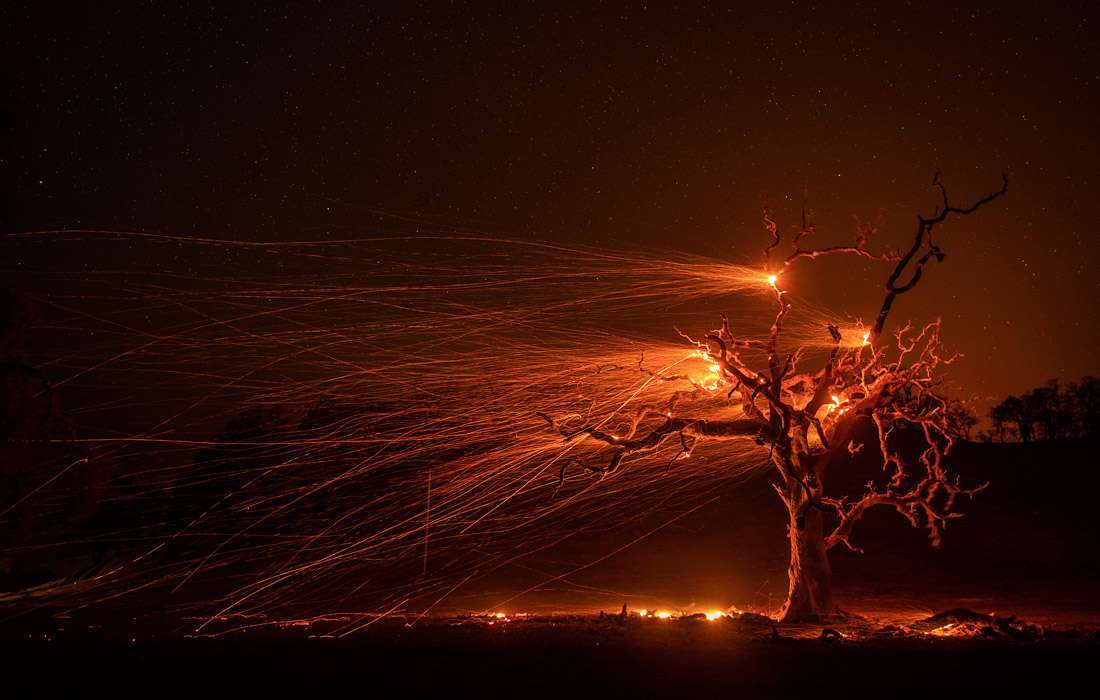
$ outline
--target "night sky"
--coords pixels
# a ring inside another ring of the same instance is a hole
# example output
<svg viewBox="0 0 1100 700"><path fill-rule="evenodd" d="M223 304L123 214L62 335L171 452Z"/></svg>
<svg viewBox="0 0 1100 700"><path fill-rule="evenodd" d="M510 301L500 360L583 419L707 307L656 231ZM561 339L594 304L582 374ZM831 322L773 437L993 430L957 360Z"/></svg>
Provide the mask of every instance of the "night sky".
<svg viewBox="0 0 1100 700"><path fill-rule="evenodd" d="M1009 196L971 217L952 220L939 238L949 255L898 308L897 317L944 315L946 341L968 355L956 375L969 390L988 396L1027 389L1053 376L1068 381L1100 370L1095 314L1098 253L1094 238L1098 153L1094 127L1100 94L1097 18L1090 2L960 9L922 3L835 6L794 4L672 9L639 6L573 10L502 5L311 3L288 7L240 2L213 5L161 3L5 8L2 168L9 178L0 226L4 232L62 228L109 228L255 240L288 240L365 235L384 226L429 231L441 228L618 247L653 246L754 263L763 245L760 206L768 202L782 223L795 224L803 201L812 213L822 244L851 240L856 218L881 221L880 247L907 245L918 212L932 213L936 171L960 205L998 187L1002 171L1011 177ZM849 259L801 267L789 284L829 306L872 316L888 269Z"/></svg>

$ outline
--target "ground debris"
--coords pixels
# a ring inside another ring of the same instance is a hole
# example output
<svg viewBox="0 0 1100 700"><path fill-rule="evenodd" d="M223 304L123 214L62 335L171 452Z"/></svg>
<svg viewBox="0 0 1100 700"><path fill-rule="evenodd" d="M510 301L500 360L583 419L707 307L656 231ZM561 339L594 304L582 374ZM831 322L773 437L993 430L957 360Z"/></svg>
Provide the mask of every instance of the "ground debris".
<svg viewBox="0 0 1100 700"><path fill-rule="evenodd" d="M769 628L773 627L776 623L774 619L761 614L749 612L743 612L730 616L730 620L749 626L761 626Z"/></svg>
<svg viewBox="0 0 1100 700"><path fill-rule="evenodd" d="M1022 641L1034 641L1044 637L1043 627L1020 620L1014 615L1002 616L981 613L965 608L957 608L941 612L912 624L908 627L914 632L936 636L999 639Z"/></svg>
<svg viewBox="0 0 1100 700"><path fill-rule="evenodd" d="M820 642L830 644L834 644L840 642L843 638L843 634L836 630L831 628L824 628L821 632L819 639Z"/></svg>

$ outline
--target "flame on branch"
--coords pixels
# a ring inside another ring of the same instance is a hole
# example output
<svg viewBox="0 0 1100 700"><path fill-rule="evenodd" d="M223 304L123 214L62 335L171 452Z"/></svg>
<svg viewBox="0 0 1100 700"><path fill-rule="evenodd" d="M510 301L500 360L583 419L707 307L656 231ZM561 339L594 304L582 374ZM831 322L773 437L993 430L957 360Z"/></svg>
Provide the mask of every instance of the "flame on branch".
<svg viewBox="0 0 1100 700"><path fill-rule="evenodd" d="M949 215L968 215L1007 192L1006 177L1000 189L963 208L952 205L938 175L933 181L942 201L931 217L919 216L915 239L905 253L872 253L866 248L872 229L861 228L854 244L812 248L804 244L816 231L805 219L790 238L791 252L776 264L772 259L785 240L782 230L766 208L762 220L770 240L764 250L763 281L775 300L776 312L765 337L735 336L728 319L718 328L698 336L675 330L693 349L693 356L707 363L708 374L702 378L689 372L666 374L646 371L652 379L685 385L665 404L639 408L626 434L610 434L596 424L582 422L564 424L542 413L544 420L568 442L590 438L599 446L593 459L570 458L561 469L562 480L569 465L577 465L604 478L622 468L633 456L657 451L668 442L680 446L669 465L690 455L697 441L709 439L753 439L765 450L779 477L774 487L790 514L791 581L784 619L805 619L837 612L831 596L826 551L840 544L859 552L851 539L853 527L871 507L891 507L915 527L927 528L932 544L938 547L958 496L976 494L984 485L967 488L944 469L944 458L953 445L947 400L939 393L939 371L956 358L943 352L939 320L917 329L907 324L895 333L894 344L877 344L896 298L918 286L929 260L943 261L945 254L934 234ZM896 264L885 282L885 298L872 328L844 332L833 322L821 330L828 339L828 350L822 365L805 367L811 348L802 344L788 348L783 345L784 325L793 309L784 283L795 262L835 254L849 254ZM848 465L869 439L875 443L887 481L882 487L869 483L864 493L840 498L825 494L825 473ZM690 399L691 411L680 411L684 399Z"/></svg>

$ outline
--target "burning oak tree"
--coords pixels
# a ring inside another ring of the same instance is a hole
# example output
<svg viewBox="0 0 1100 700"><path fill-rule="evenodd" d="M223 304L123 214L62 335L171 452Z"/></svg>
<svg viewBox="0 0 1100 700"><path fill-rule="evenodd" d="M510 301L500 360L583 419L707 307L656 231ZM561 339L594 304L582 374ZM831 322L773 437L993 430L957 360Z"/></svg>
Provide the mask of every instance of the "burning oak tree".
<svg viewBox="0 0 1100 700"><path fill-rule="evenodd" d="M766 210L763 221L771 239L764 252L762 279L773 290L777 311L766 338L738 338L724 317L721 327L698 338L676 330L709 365L711 373L704 382L687 374L670 375L644 370L656 380L686 384L665 403L639 408L626 434L611 434L596 424L576 425L541 415L566 440L587 437L602 445L595 460L567 460L603 477L616 471L627 457L658 451L669 443L679 448L673 460L688 458L698 440L753 438L767 454L778 475L774 486L789 515L789 592L780 618L784 621L806 621L839 614L832 593L828 550L841 544L859 552L849 539L854 526L869 509L880 506L892 508L915 527L926 527L933 546L937 546L959 495L973 495L984 487L965 488L945 470L943 460L953 443L948 401L938 393L938 369L955 359L943 353L937 321L917 329L906 323L889 343L881 337L895 300L918 285L930 260L943 261L945 254L933 234L950 215L967 215L1005 194L1008 183L967 207L954 207L938 177L933 181L942 202L931 217L918 216L915 238L907 251L877 255L867 250L867 232L859 234L854 244L809 249L802 246L814 228L803 223L790 239L791 251L783 258L779 252L784 236ZM784 322L792 307L782 283L783 273L797 261L835 254L850 254L893 262L880 310L871 328L844 333L835 325L828 325L829 350L822 366L802 369L806 348L782 349ZM876 442L888 480L883 487L868 483L865 493L837 498L826 494L825 476L852 464L852 456L862 450L867 439ZM684 415L679 408L702 393L712 402L715 415ZM732 418L718 416L718 409L728 410L732 405L740 409ZM904 448L913 441L903 436L917 436L918 450Z"/></svg>

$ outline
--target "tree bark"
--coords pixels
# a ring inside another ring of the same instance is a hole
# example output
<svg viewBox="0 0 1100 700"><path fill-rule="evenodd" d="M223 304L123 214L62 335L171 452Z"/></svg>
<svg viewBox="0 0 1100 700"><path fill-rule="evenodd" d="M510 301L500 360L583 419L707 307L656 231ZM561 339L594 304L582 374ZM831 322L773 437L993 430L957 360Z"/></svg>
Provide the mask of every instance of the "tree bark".
<svg viewBox="0 0 1100 700"><path fill-rule="evenodd" d="M831 585L831 572L824 537L824 523L822 511L812 507L805 509L801 516L797 515L805 502L800 494L792 494L784 499L790 515L789 530L790 555L788 596L780 617L781 622L805 622L820 621L823 617L836 614L837 610L833 601Z"/></svg>

